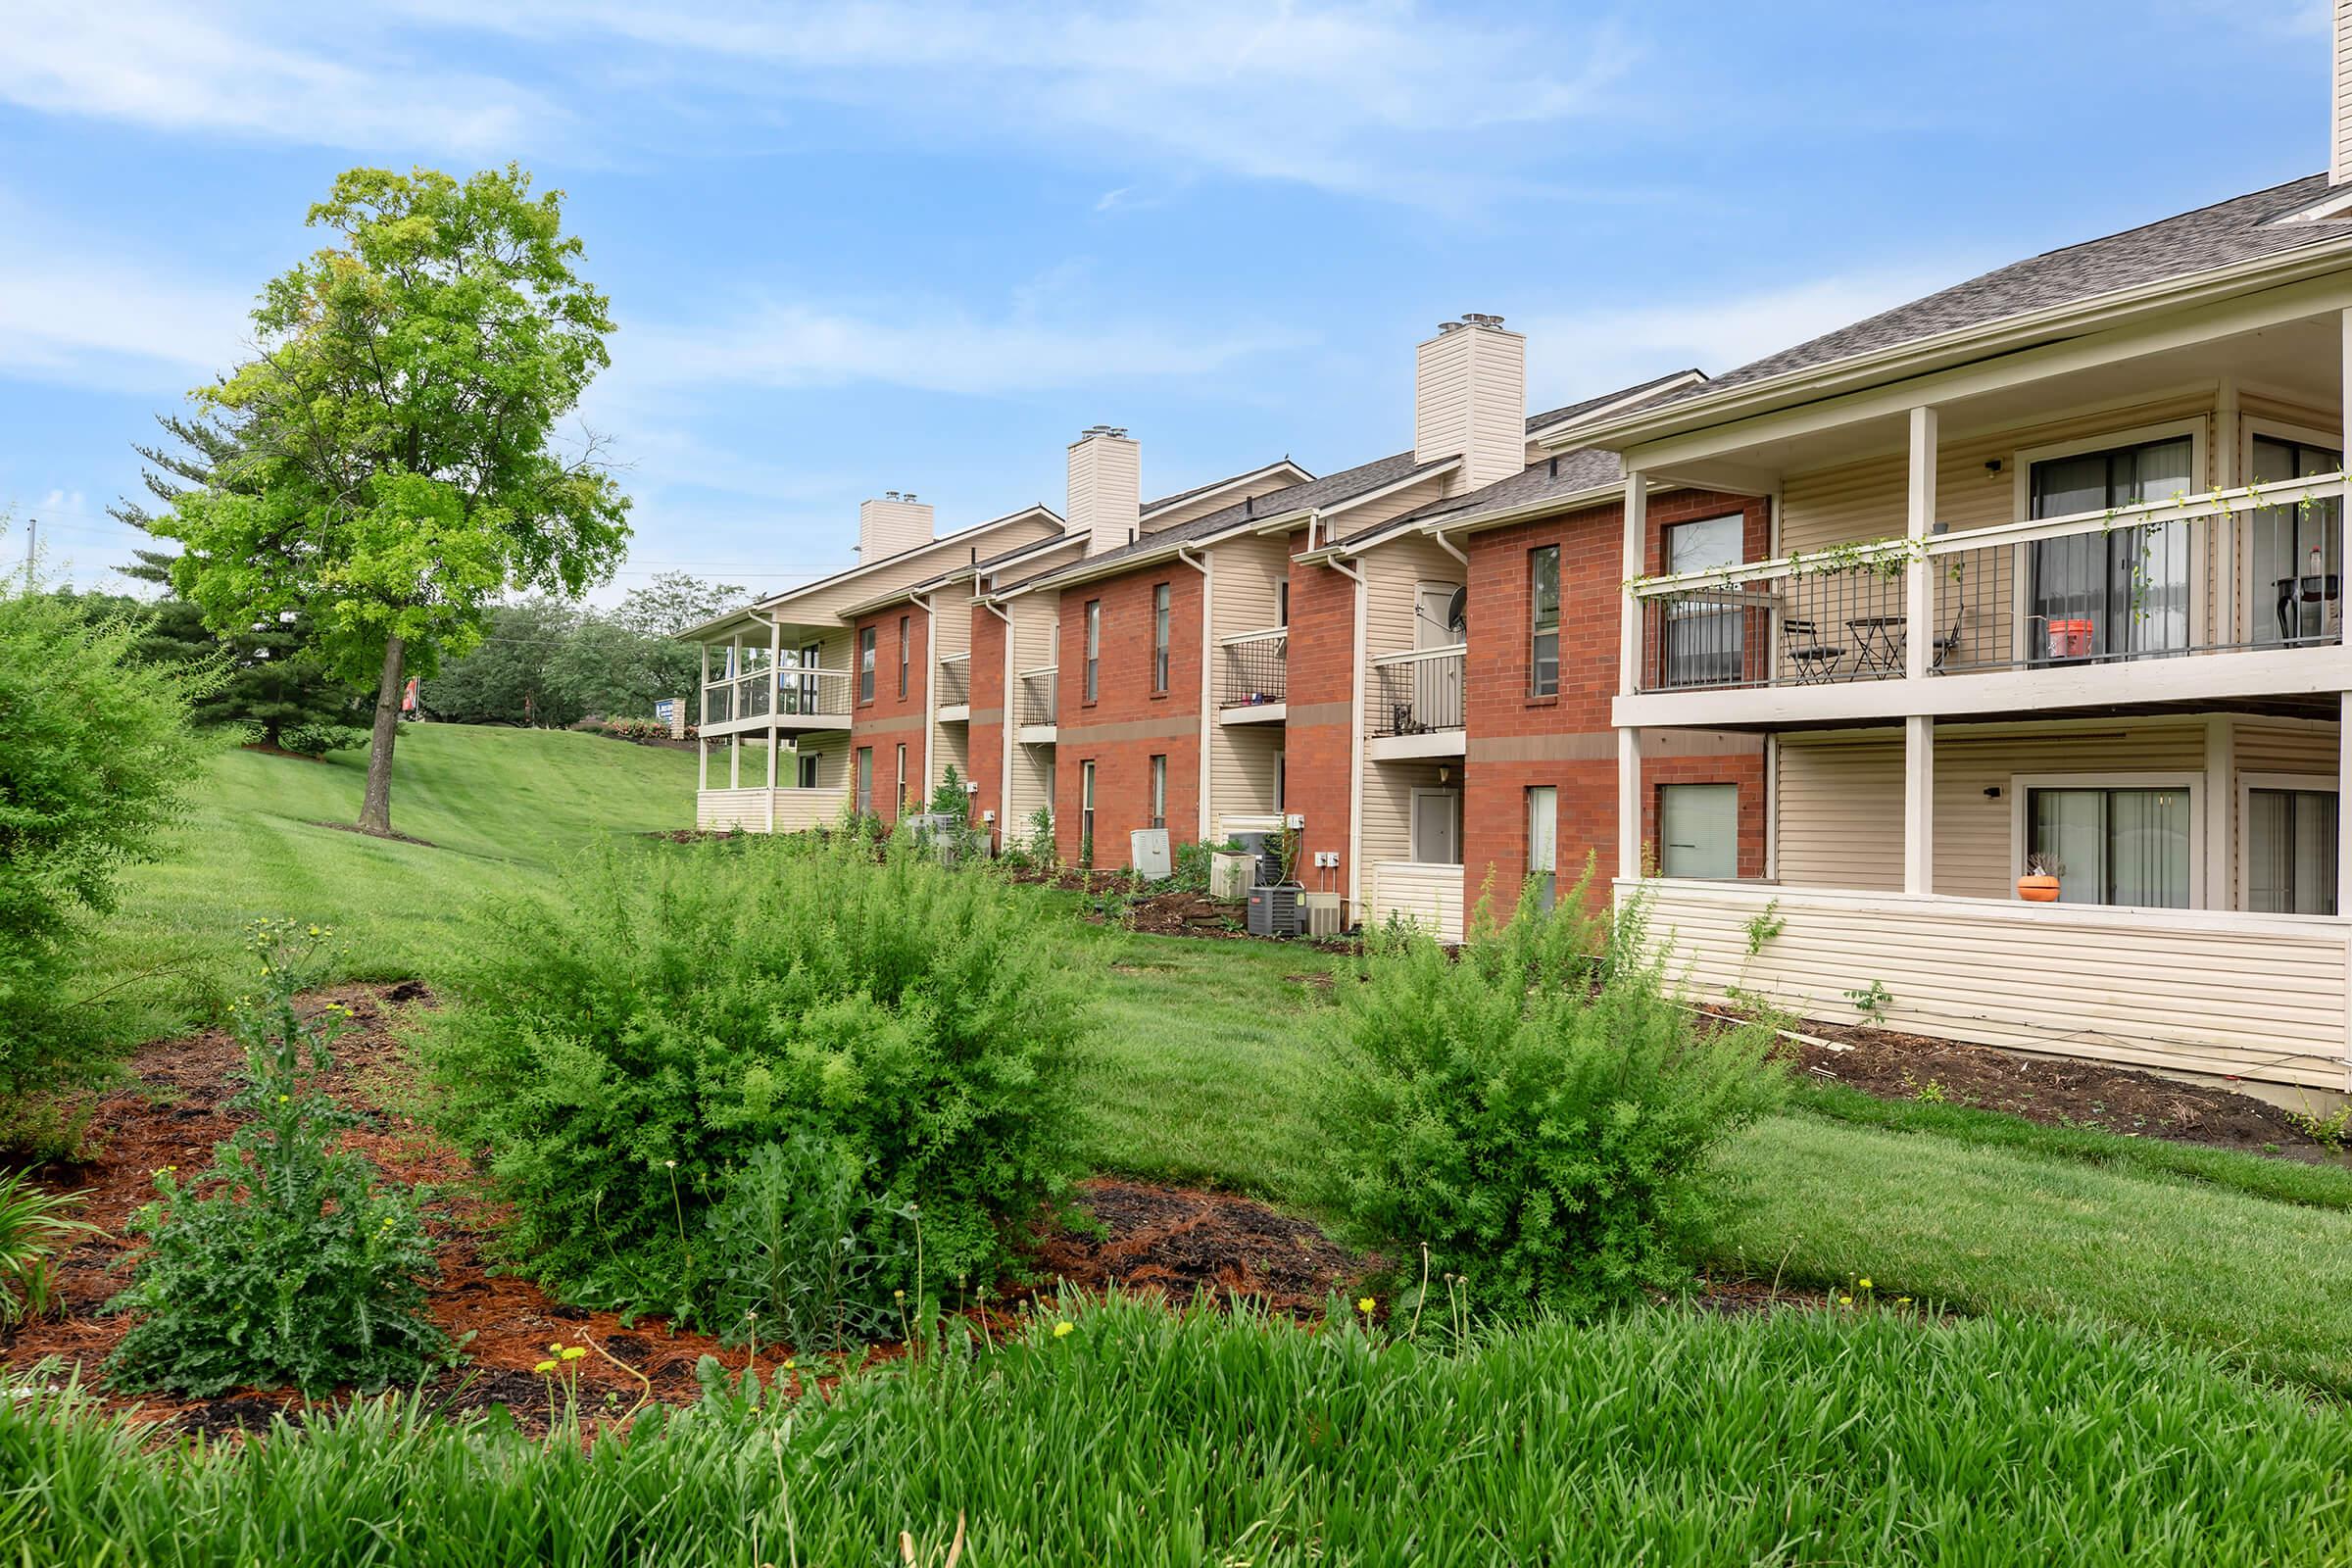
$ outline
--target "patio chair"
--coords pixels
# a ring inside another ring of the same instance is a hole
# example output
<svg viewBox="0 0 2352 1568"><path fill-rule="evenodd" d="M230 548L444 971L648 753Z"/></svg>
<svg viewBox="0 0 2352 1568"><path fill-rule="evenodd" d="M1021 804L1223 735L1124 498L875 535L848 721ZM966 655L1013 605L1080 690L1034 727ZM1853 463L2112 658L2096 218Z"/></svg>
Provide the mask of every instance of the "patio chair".
<svg viewBox="0 0 2352 1568"><path fill-rule="evenodd" d="M1824 642L1818 623L1809 619L1791 618L1782 621L1783 637L1789 641L1784 652L1794 669L1797 681L1804 684L1828 682L1836 677L1838 665L1850 652L1842 646Z"/></svg>

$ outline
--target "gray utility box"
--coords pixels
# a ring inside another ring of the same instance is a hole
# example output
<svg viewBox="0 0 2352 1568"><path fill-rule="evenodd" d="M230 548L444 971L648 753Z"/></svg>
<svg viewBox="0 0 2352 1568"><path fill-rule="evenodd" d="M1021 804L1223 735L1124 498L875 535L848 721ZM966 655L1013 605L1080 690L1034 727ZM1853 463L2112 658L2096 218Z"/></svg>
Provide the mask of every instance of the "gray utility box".
<svg viewBox="0 0 2352 1568"><path fill-rule="evenodd" d="M1172 875L1170 837L1167 828L1131 830L1131 849L1130 865L1134 872L1148 880L1164 880Z"/></svg>
<svg viewBox="0 0 2352 1568"><path fill-rule="evenodd" d="M1252 855L1220 851L1212 853L1210 861L1209 894L1212 899L1223 902L1243 902L1254 882L1259 860Z"/></svg>
<svg viewBox="0 0 2352 1568"><path fill-rule="evenodd" d="M1250 935L1270 937L1299 935L1302 888L1295 883L1272 886L1255 886L1250 890L1248 898L1247 928Z"/></svg>
<svg viewBox="0 0 2352 1568"><path fill-rule="evenodd" d="M1342 933L1342 896L1336 892L1307 892L1301 896L1302 933L1313 938L1336 938Z"/></svg>

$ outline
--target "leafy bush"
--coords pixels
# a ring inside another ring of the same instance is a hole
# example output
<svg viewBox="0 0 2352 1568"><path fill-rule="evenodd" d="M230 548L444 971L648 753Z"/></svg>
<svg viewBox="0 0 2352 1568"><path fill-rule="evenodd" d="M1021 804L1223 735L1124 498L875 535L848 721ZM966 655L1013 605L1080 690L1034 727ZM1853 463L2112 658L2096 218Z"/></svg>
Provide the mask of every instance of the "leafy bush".
<svg viewBox="0 0 2352 1568"><path fill-rule="evenodd" d="M96 1232L97 1227L71 1216L82 1200L79 1194L52 1195L33 1184L28 1170L0 1175L0 1328L47 1315L56 1308L53 1253L70 1236Z"/></svg>
<svg viewBox="0 0 2352 1568"><path fill-rule="evenodd" d="M155 854L166 830L181 812L208 748L190 725L190 705L220 683L220 669L215 663L143 663L136 655L140 626L130 618L89 619L69 598L0 586L0 1102L8 1106L0 1135L16 1135L36 1112L34 1098L102 1079L114 1058L86 1008L64 983L84 915L110 911L121 870Z"/></svg>
<svg viewBox="0 0 2352 1568"><path fill-rule="evenodd" d="M171 1166L156 1174L158 1198L134 1214L128 1229L150 1240L131 1285L107 1309L141 1313L108 1362L112 1378L124 1387L172 1389L203 1397L244 1385L293 1386L316 1396L347 1381L367 1388L413 1380L449 1353L446 1338L425 1314L422 1279L437 1268L421 1217L422 1191L378 1184L365 1155L336 1149L338 1131L358 1119L334 1103L323 1086L343 1009L307 1011L297 997L322 976L326 932L264 920L251 941L263 985L231 1010L230 1027L245 1050L244 1088L228 1104L253 1118L215 1149L212 1166L183 1184Z"/></svg>
<svg viewBox="0 0 2352 1568"><path fill-rule="evenodd" d="M1782 1080L1764 1058L1772 1032L1759 1024L1702 1037L1670 993L1658 960L1646 956L1641 907L1590 916L1582 885L1550 913L1531 895L1499 929L1482 922L1456 960L1420 933L1375 934L1357 986L1343 986L1339 1044L1316 1106L1326 1201L1365 1240L1389 1247L1415 1290L1425 1244L1432 1277L1458 1277L1477 1310L1503 1317L1540 1309L1580 1313L1689 1281L1684 1255L1690 1230L1714 1210L1706 1157L1717 1143L1778 1102Z"/></svg>
<svg viewBox="0 0 2352 1568"><path fill-rule="evenodd" d="M369 738L368 730L355 726L340 724L307 723L283 732L279 743L284 750L304 756L320 757L332 751L356 750L366 745Z"/></svg>
<svg viewBox="0 0 2352 1568"><path fill-rule="evenodd" d="M881 1336L890 1317L891 1298L882 1278L902 1261L895 1214L878 1206L866 1190L864 1161L823 1137L807 1135L760 1147L725 1179L720 1200L710 1209L708 1222L713 1320L729 1344L748 1338L756 1314L760 1333L803 1351L841 1350Z"/></svg>
<svg viewBox="0 0 2352 1568"><path fill-rule="evenodd" d="M584 1300L710 1313L716 1276L689 1243L729 1177L763 1146L814 1134L861 1160L863 1197L887 1208L920 1205L926 1288L990 1280L1008 1258L1008 1241L1073 1170L1072 1054L1082 1018L1059 946L1065 930L1043 906L989 877L964 876L904 852L877 861L862 836L842 835L821 846L797 837L635 852L615 847L569 878L560 898L494 905L471 958L452 976L456 1003L421 1027L445 1125L467 1147L486 1152L492 1178L513 1208L508 1253L533 1275ZM911 1260L880 1268L877 1285L917 1289Z"/></svg>

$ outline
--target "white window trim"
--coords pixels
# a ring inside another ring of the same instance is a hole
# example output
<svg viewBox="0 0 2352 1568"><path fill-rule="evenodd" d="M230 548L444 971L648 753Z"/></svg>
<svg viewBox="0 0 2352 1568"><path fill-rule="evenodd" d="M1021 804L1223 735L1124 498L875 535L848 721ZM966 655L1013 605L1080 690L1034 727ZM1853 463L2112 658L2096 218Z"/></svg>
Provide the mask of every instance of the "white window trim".
<svg viewBox="0 0 2352 1568"><path fill-rule="evenodd" d="M2250 893L2250 856L2246 853L2250 840L2251 813L2250 797L2256 789L2341 794L2337 776L2267 772L2240 772L2236 778L2235 798L2236 813L2233 826L2235 902L2233 907L2239 911L2248 911ZM2339 803L2338 832L2342 831Z"/></svg>
<svg viewBox="0 0 2352 1568"><path fill-rule="evenodd" d="M2269 437L2341 452L2345 441L2344 431L2329 432L2286 419L2243 413L2239 420L2235 470L2241 486L2252 484L2252 458L2256 437ZM2253 570L2254 529L2250 526L2233 528L2234 578L2239 587L2237 612L2243 619L2235 638L2250 642L2255 618L2261 612Z"/></svg>
<svg viewBox="0 0 2352 1568"><path fill-rule="evenodd" d="M2206 812L2197 805L2198 793L2209 786L2202 771L2116 772L2019 774L2010 775L2012 901L2017 899L2013 881L2024 874L2029 832L2028 813L2030 792L2034 789L2135 789L2180 790L2191 793L2192 808L2189 813L2190 889L2187 909L2206 910L2205 867ZM2141 906L2097 905L2103 908L2132 908Z"/></svg>
<svg viewBox="0 0 2352 1568"><path fill-rule="evenodd" d="M1461 840L1463 827L1462 805L1462 791L1452 787L1432 787L1414 786L1409 789L1407 824L1408 842L1408 863L1434 865L1458 865L1465 863L1457 858L1462 854ZM1417 832L1420 800L1430 796L1445 797L1452 802L1454 846L1457 858L1448 862L1425 861L1420 858Z"/></svg>
<svg viewBox="0 0 2352 1568"><path fill-rule="evenodd" d="M2212 484L2209 416L2201 413L2193 416L2103 432L2060 442L2013 450L2010 456L2013 489L2012 521L2030 517L2032 468L2036 463L2187 436L2192 441L2190 495L2209 493ZM2011 567L2012 589L2012 659L2022 662L2030 657L2031 639L2032 544L2015 545ZM2188 617L2193 640L2207 623L2207 604L2213 572L2208 551L2194 551L2191 556Z"/></svg>
<svg viewBox="0 0 2352 1568"><path fill-rule="evenodd" d="M1718 564L1722 565L1740 565L1748 564L1745 538L1747 518L1746 510L1741 509L1722 514L1682 519L1660 525L1658 541L1661 569L1670 575L1677 570L1669 562L1669 539L1676 531L1709 523L1730 522L1738 524L1739 551L1734 561ZM1703 568L1679 568L1694 570Z"/></svg>

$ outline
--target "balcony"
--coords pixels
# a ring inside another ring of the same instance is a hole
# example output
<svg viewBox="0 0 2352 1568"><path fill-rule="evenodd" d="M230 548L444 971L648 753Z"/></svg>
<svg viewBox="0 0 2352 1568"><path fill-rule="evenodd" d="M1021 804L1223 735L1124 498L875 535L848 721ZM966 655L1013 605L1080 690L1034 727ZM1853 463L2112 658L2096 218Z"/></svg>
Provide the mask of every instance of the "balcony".
<svg viewBox="0 0 2352 1568"><path fill-rule="evenodd" d="M789 664L709 681L702 690L701 733L707 737L772 727L784 733L849 729L853 705L853 677L848 671L834 671Z"/></svg>
<svg viewBox="0 0 2352 1568"><path fill-rule="evenodd" d="M1368 756L1376 759L1463 756L1465 645L1458 645L1388 655L1371 660L1366 689L1370 700Z"/></svg>
<svg viewBox="0 0 2352 1568"><path fill-rule="evenodd" d="M1281 723L1287 716L1287 628L1273 628L1227 637L1221 641L1217 699L1221 723Z"/></svg>
<svg viewBox="0 0 2352 1568"><path fill-rule="evenodd" d="M1057 716L1057 671L1054 665L1020 672L1017 676L1018 695L1016 740L1027 745L1050 745L1055 743Z"/></svg>
<svg viewBox="0 0 2352 1568"><path fill-rule="evenodd" d="M1634 582L1641 626L1634 698L1619 698L1618 721L1648 724L1840 718L2341 691L2348 673L2343 615L2342 474L2335 474L1939 535L1917 541L1887 537L1767 562ZM1913 571L1925 574L1924 593L1913 599Z"/></svg>
<svg viewBox="0 0 2352 1568"><path fill-rule="evenodd" d="M968 722L970 703L969 652L943 657L939 662L937 690L938 717L941 722Z"/></svg>

